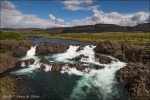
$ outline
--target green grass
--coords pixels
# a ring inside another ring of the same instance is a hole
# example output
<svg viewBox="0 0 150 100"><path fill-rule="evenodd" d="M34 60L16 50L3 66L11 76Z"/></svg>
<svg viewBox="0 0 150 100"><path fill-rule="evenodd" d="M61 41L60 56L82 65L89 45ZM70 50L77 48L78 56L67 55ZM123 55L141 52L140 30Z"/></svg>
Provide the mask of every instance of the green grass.
<svg viewBox="0 0 150 100"><path fill-rule="evenodd" d="M122 41L137 42L144 42L142 43L149 42L150 40L150 33L139 32L137 33L121 32L113 33L115 32L110 32L106 33L99 33L83 34L76 33L64 34L44 34L40 33L36 34L27 34L29 35L41 37L48 38L53 38L66 39L75 40L87 42L98 43L100 41L109 40L118 41Z"/></svg>
<svg viewBox="0 0 150 100"><path fill-rule="evenodd" d="M10 32L6 32L0 31L0 40L21 40L25 39L25 37L18 33Z"/></svg>

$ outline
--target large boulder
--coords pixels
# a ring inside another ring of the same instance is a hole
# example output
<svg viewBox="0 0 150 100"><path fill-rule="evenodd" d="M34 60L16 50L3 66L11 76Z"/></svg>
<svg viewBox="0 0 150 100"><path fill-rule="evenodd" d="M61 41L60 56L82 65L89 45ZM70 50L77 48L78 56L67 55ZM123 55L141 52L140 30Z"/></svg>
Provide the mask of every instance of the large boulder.
<svg viewBox="0 0 150 100"><path fill-rule="evenodd" d="M77 63L75 64L74 65L77 70L83 71L85 68L82 64Z"/></svg>
<svg viewBox="0 0 150 100"><path fill-rule="evenodd" d="M150 67L145 65L141 63L128 63L130 64L126 64L128 65L124 67L117 71L116 76L116 77L119 82L120 83L124 86L133 98L138 98L136 99L140 100L144 97L146 97L146 100L148 100L149 97L150 99Z"/></svg>
<svg viewBox="0 0 150 100"><path fill-rule="evenodd" d="M118 41L119 42L115 41L101 41L103 42L99 42L94 50L96 53L107 54L113 55L119 51L117 50L121 50L121 47L122 43Z"/></svg>
<svg viewBox="0 0 150 100"><path fill-rule="evenodd" d="M36 45L35 44L34 41L28 40L0 40L0 49L1 47L0 51L1 53L5 53L8 52L13 56L19 57L20 56L25 56L27 52L31 47L32 46Z"/></svg>
<svg viewBox="0 0 150 100"><path fill-rule="evenodd" d="M2 73L10 69L11 69L16 66L17 60L13 57L7 54L1 53L0 56L1 56L0 59L0 73Z"/></svg>
<svg viewBox="0 0 150 100"><path fill-rule="evenodd" d="M30 59L24 60L23 61L27 67L28 66L34 64L35 60L36 59L31 58Z"/></svg>
<svg viewBox="0 0 150 100"><path fill-rule="evenodd" d="M98 59L99 63L104 64L106 64L111 63L112 59L109 57L101 54L95 53L95 58Z"/></svg>
<svg viewBox="0 0 150 100"><path fill-rule="evenodd" d="M40 59L40 63L45 63L49 61L43 57Z"/></svg>
<svg viewBox="0 0 150 100"><path fill-rule="evenodd" d="M41 71L45 71L46 66L43 64L41 64L40 69Z"/></svg>
<svg viewBox="0 0 150 100"><path fill-rule="evenodd" d="M78 61L82 59L80 58L87 58L89 57L82 54L80 55L75 57L72 59Z"/></svg>
<svg viewBox="0 0 150 100"><path fill-rule="evenodd" d="M67 44L63 44L49 43L42 43L38 45L37 44L36 52L37 56L38 54L42 54L55 53L62 53L66 51L69 47L69 45Z"/></svg>
<svg viewBox="0 0 150 100"><path fill-rule="evenodd" d="M55 63L57 64L53 64L51 70L51 71L56 72L60 72L62 69L62 65Z"/></svg>
<svg viewBox="0 0 150 100"><path fill-rule="evenodd" d="M84 47L84 45L80 45L76 51L76 52L80 52L78 51L84 50L85 45Z"/></svg>

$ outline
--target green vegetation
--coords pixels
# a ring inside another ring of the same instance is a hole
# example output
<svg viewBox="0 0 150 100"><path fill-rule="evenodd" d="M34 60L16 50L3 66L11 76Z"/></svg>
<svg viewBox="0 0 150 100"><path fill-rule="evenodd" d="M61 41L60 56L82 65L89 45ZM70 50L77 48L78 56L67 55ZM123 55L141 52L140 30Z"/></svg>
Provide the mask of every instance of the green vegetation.
<svg viewBox="0 0 150 100"><path fill-rule="evenodd" d="M22 40L26 38L21 35L22 34L11 32L6 32L0 31L0 40Z"/></svg>
<svg viewBox="0 0 150 100"><path fill-rule="evenodd" d="M35 34L27 34L29 35L41 37L48 38L53 38L66 39L75 40L87 42L98 43L99 41L110 40L118 41L118 40L130 42L149 42L150 38L150 33L139 32L135 33L123 32L115 32L117 33L111 32L107 32L109 33L96 33L86 34L78 33L62 34L44 34L40 33L39 35L39 33L37 34L33 33Z"/></svg>

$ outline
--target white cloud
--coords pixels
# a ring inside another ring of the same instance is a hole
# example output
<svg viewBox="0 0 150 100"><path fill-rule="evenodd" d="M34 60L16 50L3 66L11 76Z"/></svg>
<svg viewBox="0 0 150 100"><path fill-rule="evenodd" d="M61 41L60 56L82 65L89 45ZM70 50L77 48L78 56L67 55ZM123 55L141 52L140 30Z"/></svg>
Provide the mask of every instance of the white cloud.
<svg viewBox="0 0 150 100"><path fill-rule="evenodd" d="M11 2L5 1L4 1L0 3L1 9L15 9L15 4L14 6Z"/></svg>
<svg viewBox="0 0 150 100"><path fill-rule="evenodd" d="M143 12L139 12L135 14L131 19L132 21L136 22L136 24L142 23L145 22L149 22L148 18L149 20L149 14L148 13L146 14Z"/></svg>
<svg viewBox="0 0 150 100"><path fill-rule="evenodd" d="M23 14L21 11L17 10L15 5L8 1L1 1L1 8L0 12L1 22L1 28L44 28L57 27L72 26L87 25L91 25L99 23L108 24L115 24L125 26L133 26L141 23L150 22L150 17L149 12L140 12L128 14L123 14L116 12L106 13L99 10L98 9L99 6L90 6L84 7L86 6L79 6L82 5L84 3L88 5L92 3L94 1L90 0L86 1L87 0L81 0L83 1L77 0L79 2L68 1L66 2L64 1L65 4L68 5L67 4L71 6L72 5L76 5L76 8L72 8L72 9L77 10L83 9L84 10L91 10L93 11L93 15L85 18L81 20L73 20L73 21L69 23L60 18L56 18L54 15L50 14L48 15L49 17L49 19L42 19L37 16L33 14Z"/></svg>
<svg viewBox="0 0 150 100"><path fill-rule="evenodd" d="M63 27L65 24L64 20L59 18L55 19L57 18L51 14L49 14L50 19L42 19L35 15L31 14L24 14L18 10L16 9L15 5L8 1L1 1L1 28L42 28L57 27Z"/></svg>
<svg viewBox="0 0 150 100"><path fill-rule="evenodd" d="M64 9L75 11L80 10L92 10L99 7L100 6L88 6L93 3L93 0L72 0L74 1L68 0L64 0L66 1L62 1L62 2L64 5L65 6Z"/></svg>
<svg viewBox="0 0 150 100"><path fill-rule="evenodd" d="M85 4L89 4L93 3L93 0L67 0L63 1L63 4L68 5L80 4L85 3Z"/></svg>
<svg viewBox="0 0 150 100"><path fill-rule="evenodd" d="M105 24L115 24L123 26L133 26L138 24L143 23L149 22L149 13L147 12L142 12L127 14L121 14L116 12L106 13L103 12L98 10L96 7L94 10L93 8L93 14L94 12L93 16L85 18L86 19L78 20L73 20L70 24L70 25L75 26L84 25L88 25L100 23Z"/></svg>
<svg viewBox="0 0 150 100"><path fill-rule="evenodd" d="M62 19L58 18L57 19L56 23L60 25L64 25L65 23L66 22Z"/></svg>
<svg viewBox="0 0 150 100"><path fill-rule="evenodd" d="M55 20L56 19L55 16L54 16L51 14L49 14L49 16L51 20Z"/></svg>

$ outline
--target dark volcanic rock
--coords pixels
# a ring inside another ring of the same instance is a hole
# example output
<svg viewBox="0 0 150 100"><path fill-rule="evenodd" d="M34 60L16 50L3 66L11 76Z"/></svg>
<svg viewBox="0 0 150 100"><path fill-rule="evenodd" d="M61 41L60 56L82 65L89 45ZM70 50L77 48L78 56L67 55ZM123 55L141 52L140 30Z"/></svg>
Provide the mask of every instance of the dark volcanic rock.
<svg viewBox="0 0 150 100"><path fill-rule="evenodd" d="M28 59L23 61L27 67L28 66L34 64L35 60L32 58Z"/></svg>
<svg viewBox="0 0 150 100"><path fill-rule="evenodd" d="M58 64L53 64L51 70L54 72L60 72L62 69L62 65Z"/></svg>
<svg viewBox="0 0 150 100"><path fill-rule="evenodd" d="M69 45L67 44L62 44L48 43L42 43L38 45L36 49L36 54L42 54L55 53L61 53L66 51L69 47Z"/></svg>
<svg viewBox="0 0 150 100"><path fill-rule="evenodd" d="M126 61L135 62L139 61L145 63L145 62L149 62L150 60L150 48L149 50L150 47L148 46L144 46L144 44L141 46L136 46L124 45L123 48L123 52L125 56L125 59Z"/></svg>
<svg viewBox="0 0 150 100"><path fill-rule="evenodd" d="M35 45L34 41L28 40L18 40L20 41L14 40L0 40L0 49L1 47L0 52L4 53L7 52L11 52L9 53L13 55L11 56L18 56L16 57L21 56L25 56L27 51L32 47L30 46L34 46Z"/></svg>
<svg viewBox="0 0 150 100"><path fill-rule="evenodd" d="M123 68L121 68L121 69L117 71L116 76L117 80L118 78L119 83L121 83L128 91L132 97L137 99L139 100L143 100L143 97L147 99L145 100L148 100L148 97L150 100L150 67L145 65L141 63L129 63L128 65Z"/></svg>
<svg viewBox="0 0 150 100"><path fill-rule="evenodd" d="M81 51L79 50L84 50L84 47L86 46L80 45L76 51L77 52Z"/></svg>
<svg viewBox="0 0 150 100"><path fill-rule="evenodd" d="M99 63L104 64L106 64L111 63L112 59L109 57L96 53L95 55L96 59L100 60L99 61Z"/></svg>
<svg viewBox="0 0 150 100"><path fill-rule="evenodd" d="M77 70L83 71L85 68L85 67L78 63L74 64L74 65Z"/></svg>
<svg viewBox="0 0 150 100"><path fill-rule="evenodd" d="M9 55L1 53L0 56L1 56L0 59L0 73L2 73L7 70L10 69L12 69L14 66L15 68L15 66L17 62L17 60L13 57L12 57Z"/></svg>
<svg viewBox="0 0 150 100"><path fill-rule="evenodd" d="M125 55L123 54L115 54L114 57L121 61L125 61Z"/></svg>
<svg viewBox="0 0 150 100"><path fill-rule="evenodd" d="M88 58L88 56L86 56L82 54L80 55L75 57L72 59L77 61L81 60L82 56L84 58Z"/></svg>
<svg viewBox="0 0 150 100"><path fill-rule="evenodd" d="M146 42L144 45L144 43L141 45L136 45L124 42L110 41L105 41L98 43L98 44L94 50L96 54L97 53L98 53L110 55L115 57L122 61L131 62L140 62L145 63L150 61L150 44L149 46Z"/></svg>
<svg viewBox="0 0 150 100"><path fill-rule="evenodd" d="M42 57L40 60L40 63L48 63L48 60L46 58Z"/></svg>
<svg viewBox="0 0 150 100"><path fill-rule="evenodd" d="M45 67L46 68L44 64L41 64L40 69L42 71L44 71Z"/></svg>
<svg viewBox="0 0 150 100"><path fill-rule="evenodd" d="M22 61L20 60L18 60L15 65L16 67L20 67L22 63Z"/></svg>
<svg viewBox="0 0 150 100"><path fill-rule="evenodd" d="M121 42L111 41L105 41L98 43L98 44L95 49L94 51L97 53L107 54L114 55L116 53L117 53L118 50L121 50L121 47L122 43Z"/></svg>

